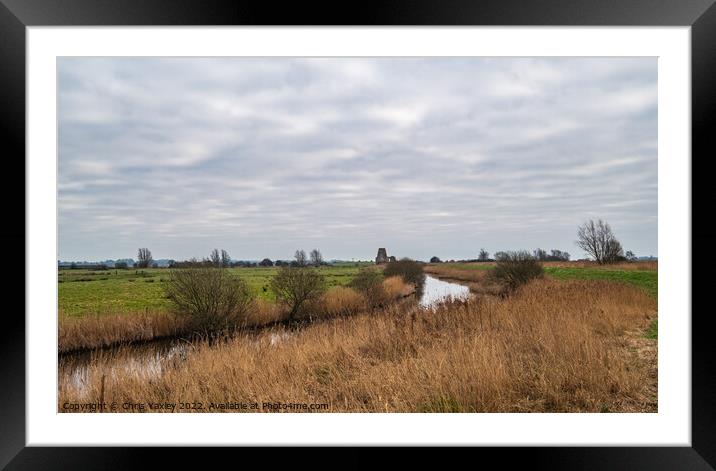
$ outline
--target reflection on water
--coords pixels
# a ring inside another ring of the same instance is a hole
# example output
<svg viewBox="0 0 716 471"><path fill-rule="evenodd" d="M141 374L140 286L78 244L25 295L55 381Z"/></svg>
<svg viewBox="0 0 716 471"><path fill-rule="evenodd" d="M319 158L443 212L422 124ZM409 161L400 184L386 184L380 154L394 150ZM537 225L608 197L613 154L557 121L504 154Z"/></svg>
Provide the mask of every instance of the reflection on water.
<svg viewBox="0 0 716 471"><path fill-rule="evenodd" d="M85 397L89 391L88 387L94 374L95 384L97 375L105 375L108 380L120 377L132 376L140 380L149 380L160 376L166 371L179 367L187 358L193 348L192 344L180 339L150 341L145 344L120 346L110 349L71 354L59 355L59 378L61 385L70 389L73 396L80 398ZM288 332L268 332L268 335L252 337L256 347L263 345L274 347L291 338L292 334Z"/></svg>
<svg viewBox="0 0 716 471"><path fill-rule="evenodd" d="M446 282L430 276L426 276L423 292L419 302L420 306L430 308L442 302L452 299L466 299L469 295L469 288L459 284Z"/></svg>
<svg viewBox="0 0 716 471"><path fill-rule="evenodd" d="M150 379L158 376L167 368L174 367L186 359L188 351L191 348L186 342L176 341L160 341L138 346L120 347L107 351L103 351L61 356L59 362L59 374L62 383L74 390L74 394L81 398L86 393L90 378L90 369L93 362L103 364L102 373L111 379L120 374L124 377L128 374L141 379Z"/></svg>

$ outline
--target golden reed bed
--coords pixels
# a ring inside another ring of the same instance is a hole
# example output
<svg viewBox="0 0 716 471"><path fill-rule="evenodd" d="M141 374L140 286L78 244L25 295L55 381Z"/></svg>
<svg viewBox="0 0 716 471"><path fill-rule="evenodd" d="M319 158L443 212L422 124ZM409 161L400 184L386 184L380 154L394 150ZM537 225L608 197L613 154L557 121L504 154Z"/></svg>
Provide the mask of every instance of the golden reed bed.
<svg viewBox="0 0 716 471"><path fill-rule="evenodd" d="M58 411L66 403L114 402L119 403L173 403L184 401L221 404L233 401L247 403L323 403L330 412L656 412L655 356L647 359L637 354L632 344L656 314L656 301L639 289L623 284L595 281L558 281L537 279L508 298L480 297L467 302L449 303L433 311L420 310L412 304L394 305L384 311L332 319L297 330L271 329L256 335L243 334L218 346L198 341L181 360L174 359L161 374L148 376L116 368L130 352L126 350L114 355L97 355L87 367L87 385L80 392L67 377L60 377Z"/></svg>

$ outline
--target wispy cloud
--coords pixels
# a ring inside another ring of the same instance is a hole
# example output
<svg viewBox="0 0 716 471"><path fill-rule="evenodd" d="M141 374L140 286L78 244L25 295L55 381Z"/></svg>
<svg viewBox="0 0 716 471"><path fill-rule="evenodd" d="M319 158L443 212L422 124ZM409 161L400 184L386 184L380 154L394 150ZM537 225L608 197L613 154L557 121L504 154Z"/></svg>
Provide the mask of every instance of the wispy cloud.
<svg viewBox="0 0 716 471"><path fill-rule="evenodd" d="M370 258L380 245L397 256L456 258L475 256L479 249L558 248L582 256L574 245L576 226L589 217L607 218L627 248L644 255L657 254L657 64L655 58L413 58L400 59L172 58L59 58L59 225L61 259L99 259L133 256L138 246L149 246L156 257L185 258L205 255L213 247L225 247L234 258L289 258L295 249L319 247L327 258Z"/></svg>

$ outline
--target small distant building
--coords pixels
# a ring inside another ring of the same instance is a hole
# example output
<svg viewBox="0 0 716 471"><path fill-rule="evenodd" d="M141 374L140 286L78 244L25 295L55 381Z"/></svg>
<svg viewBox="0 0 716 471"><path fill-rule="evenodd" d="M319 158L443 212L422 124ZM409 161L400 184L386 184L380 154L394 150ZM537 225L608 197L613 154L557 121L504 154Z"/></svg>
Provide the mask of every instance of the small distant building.
<svg viewBox="0 0 716 471"><path fill-rule="evenodd" d="M394 256L389 256L389 262L394 262L396 261L396 257Z"/></svg>
<svg viewBox="0 0 716 471"><path fill-rule="evenodd" d="M384 264L389 262L389 258L388 258L386 249L384 248L379 248L378 251L375 261L376 264Z"/></svg>

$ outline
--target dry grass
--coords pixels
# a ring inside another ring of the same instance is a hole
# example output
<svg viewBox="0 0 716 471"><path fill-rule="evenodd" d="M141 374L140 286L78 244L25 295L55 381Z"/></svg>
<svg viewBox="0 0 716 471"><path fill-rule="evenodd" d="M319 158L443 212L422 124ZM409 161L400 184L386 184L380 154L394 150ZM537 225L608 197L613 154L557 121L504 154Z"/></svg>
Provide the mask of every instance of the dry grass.
<svg viewBox="0 0 716 471"><path fill-rule="evenodd" d="M546 261L540 262L544 267L553 268L587 268L609 270L644 271L654 271L658 270L658 261L649 261L623 262L611 264L599 264L593 261ZM484 271L475 268L491 268L495 266L497 262L483 262L461 263L452 263L430 264L424 266L424 271L429 274L431 269L437 273L443 270L448 271L452 268L456 272L480 272ZM463 281L472 281L467 279Z"/></svg>
<svg viewBox="0 0 716 471"><path fill-rule="evenodd" d="M254 335L244 334L217 346L200 342L183 358L165 366L163 373L148 377L114 367L127 361L120 352L117 358L98 356L88 365L84 392L77 391L68 377L60 377L59 403L99 401L101 376L107 374L105 401L163 402L198 401L206 405L230 401L257 402L329 403L329 411L372 412L577 412L656 411L650 380L651 365L630 348L628 332L643 331L656 313L656 301L636 287L611 282L536 280L506 299L484 298L444 305L436 310L420 310L412 304L398 304L378 313L336 318L297 330L271 329Z"/></svg>
<svg viewBox="0 0 716 471"><path fill-rule="evenodd" d="M270 302L264 299L256 299L253 303L252 309L249 310L246 321L246 325L259 327L282 321L288 316L288 309L276 303Z"/></svg>
<svg viewBox="0 0 716 471"><path fill-rule="evenodd" d="M307 315L313 318L326 318L350 315L353 315L359 312L367 310L368 306L365 297L353 289L348 287L336 287L325 293L318 300L307 307Z"/></svg>
<svg viewBox="0 0 716 471"><path fill-rule="evenodd" d="M649 261L623 262L611 264L605 264L601 265L592 261L571 261L567 262L541 262L545 267L562 268L588 268L608 270L633 271L658 271L658 261Z"/></svg>
<svg viewBox="0 0 716 471"><path fill-rule="evenodd" d="M468 286L471 292L478 295L497 296L503 294L504 288L499 284L488 278L489 270L462 268L456 267L449 264L436 264L434 265L427 265L423 267L424 272L434 276L442 280L458 282L463 285ZM489 262L481 262L482 266L486 265L495 266Z"/></svg>
<svg viewBox="0 0 716 471"><path fill-rule="evenodd" d="M353 315L371 310L371 306L364 294L350 287L343 286L341 287L335 287L324 294L315 302L308 304L302 313L302 318L321 319ZM405 282L399 277L390 277L383 280L383 288L387 303L393 303L405 297L409 296L415 292L415 288L411 285Z"/></svg>
<svg viewBox="0 0 716 471"><path fill-rule="evenodd" d="M423 267L423 271L428 274L434 275L442 279L476 283L484 282L489 272L488 270L480 269L473 269L455 266L451 266L448 262L444 264L436 264L426 265ZM488 262L484 263L481 263L480 266L488 266L492 267L495 265Z"/></svg>
<svg viewBox="0 0 716 471"><path fill-rule="evenodd" d="M60 353L78 350L107 347L119 343L145 341L158 338L180 335L188 331L188 324L185 319L163 312L144 312L140 313L107 314L94 316L72 317L60 314L58 325L58 349Z"/></svg>
<svg viewBox="0 0 716 471"><path fill-rule="evenodd" d="M415 287L412 285L405 282L399 277L388 277L383 282L383 287L389 300L396 300L400 298L412 295L415 291Z"/></svg>
<svg viewBox="0 0 716 471"><path fill-rule="evenodd" d="M108 314L80 317L71 317L60 313L59 326L58 349L60 353L106 347L124 343L141 342L159 338L178 336L190 334L192 330L189 319L169 313L148 311L142 313ZM350 315L368 310L365 298L353 289L345 287L335 287L327 292L316 302L306 306L302 313L302 317L314 319ZM248 310L244 325L248 327L260 327L286 320L290 311L284 306L261 299L255 299ZM383 281L390 303L410 294L415 290L399 278L389 278Z"/></svg>

